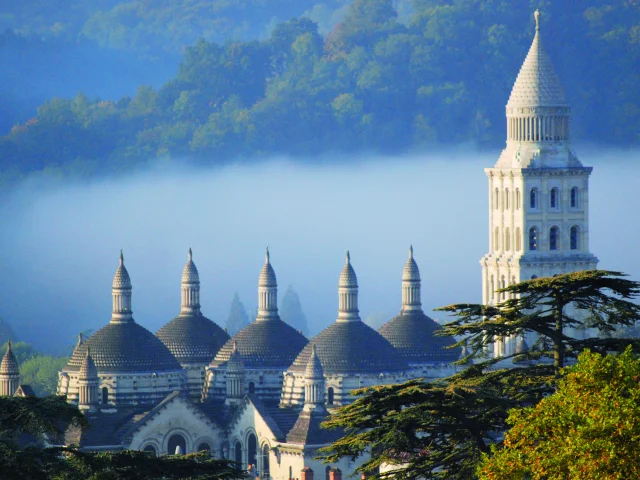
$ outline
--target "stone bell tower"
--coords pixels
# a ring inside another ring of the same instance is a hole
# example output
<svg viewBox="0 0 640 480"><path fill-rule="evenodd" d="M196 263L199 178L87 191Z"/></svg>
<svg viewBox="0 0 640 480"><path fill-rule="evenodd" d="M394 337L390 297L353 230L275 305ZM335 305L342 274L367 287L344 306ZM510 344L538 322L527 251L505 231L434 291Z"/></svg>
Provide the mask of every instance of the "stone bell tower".
<svg viewBox="0 0 640 480"><path fill-rule="evenodd" d="M588 199L588 180L593 168L583 166L570 146L570 112L561 83L542 44L540 29L540 13L535 11L536 29L532 44L519 72L506 106L507 134L506 146L494 167L485 169L488 178L489 196L489 252L481 259L483 304L495 304L505 299L504 294L495 293L497 289L533 278L596 268L598 260L589 250ZM515 338L495 343L496 354L508 353L515 345Z"/></svg>

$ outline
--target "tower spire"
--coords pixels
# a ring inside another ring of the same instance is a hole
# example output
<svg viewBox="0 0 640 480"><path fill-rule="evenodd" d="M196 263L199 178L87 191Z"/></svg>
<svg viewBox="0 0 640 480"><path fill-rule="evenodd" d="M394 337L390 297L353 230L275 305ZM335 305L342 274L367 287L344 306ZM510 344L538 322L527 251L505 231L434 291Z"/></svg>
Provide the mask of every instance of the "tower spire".
<svg viewBox="0 0 640 480"><path fill-rule="evenodd" d="M305 410L313 410L323 407L325 402L324 374L321 362L316 352L316 347L315 343L312 343L311 348L311 354L306 366L304 380L305 384L304 388L305 392Z"/></svg>
<svg viewBox="0 0 640 480"><path fill-rule="evenodd" d="M120 250L119 265L114 276L112 287L112 301L113 305L111 323L125 323L133 321L131 305L131 301L132 287L130 278L127 270L124 264L124 259L122 250Z"/></svg>
<svg viewBox="0 0 640 480"><path fill-rule="evenodd" d="M536 9L534 13L534 16L536 24L536 32L539 32L540 30L540 13L538 9Z"/></svg>
<svg viewBox="0 0 640 480"><path fill-rule="evenodd" d="M339 299L339 304L338 321L359 321L358 308L358 287L356 274L350 262L350 254L348 250L346 253L346 261L340 276L338 289Z"/></svg>
<svg viewBox="0 0 640 480"><path fill-rule="evenodd" d="M260 274L258 284L258 309L256 321L266 320L277 317L278 313L277 302L277 283L275 273L270 262L270 255L268 247L266 247L265 262Z"/></svg>
<svg viewBox="0 0 640 480"><path fill-rule="evenodd" d="M188 259L183 270L181 282L181 307L180 316L197 315L200 313L200 301L199 303L200 288L199 273L192 259L192 249L189 247L188 254Z"/></svg>
<svg viewBox="0 0 640 480"><path fill-rule="evenodd" d="M12 349L11 341L9 340L7 344L7 349L0 364L0 396L13 396L19 385L19 371L18 364Z"/></svg>
<svg viewBox="0 0 640 480"><path fill-rule="evenodd" d="M409 256L405 264L402 276L402 312L422 312L420 295L421 283L419 270L413 256L413 247L410 245L409 252Z"/></svg>

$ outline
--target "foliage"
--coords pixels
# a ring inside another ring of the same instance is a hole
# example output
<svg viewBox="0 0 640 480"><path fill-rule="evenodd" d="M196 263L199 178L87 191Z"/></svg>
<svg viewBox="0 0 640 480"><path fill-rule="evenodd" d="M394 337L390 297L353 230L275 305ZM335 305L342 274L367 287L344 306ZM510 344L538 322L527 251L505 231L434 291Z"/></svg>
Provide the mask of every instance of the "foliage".
<svg viewBox="0 0 640 480"><path fill-rule="evenodd" d="M622 355L603 355L586 351L580 355L577 364L565 370L554 394L544 399L535 406L511 411L507 422L511 427L504 437L503 448L492 447L493 456L485 455L479 471L479 478L483 480L537 480L560 478L569 480L624 479L640 477L640 467L637 460L640 454L640 362L632 352L628 347Z"/></svg>
<svg viewBox="0 0 640 480"><path fill-rule="evenodd" d="M249 319L244 306L242 302L241 302L237 293L235 293L231 303L230 310L226 323L225 329L230 336L233 336L243 328L249 324Z"/></svg>
<svg viewBox="0 0 640 480"><path fill-rule="evenodd" d="M69 360L69 357L54 357L46 355L36 355L26 361L19 366L20 374L20 383L30 385L34 391L36 396L43 397L56 394L58 379L58 373L65 367Z"/></svg>
<svg viewBox="0 0 640 480"><path fill-rule="evenodd" d="M240 157L258 157L269 154L314 155L335 151L403 152L435 143L471 142L481 145L496 145L504 140L504 104L534 32L532 15L522 13L543 6L542 38L564 83L572 110L572 138L629 145L640 142L640 108L637 92L640 81L640 4L628 1L589 0L572 9L560 2L454 0L445 4L429 0L417 0L410 18L399 19L389 0L356 0L347 7L343 18L324 38L309 18L294 19L274 26L270 38L218 44L191 36L178 47L185 52L177 75L158 89L142 86L134 96L111 101L79 95L73 99L53 98L39 107L37 115L0 138L0 172L13 168L23 173L54 167L66 171L105 173L132 167L158 158L182 156L203 162L224 162ZM140 39L128 29L148 28L145 18L164 34L172 35L177 31L165 25L187 14L198 25L211 17L199 14L220 7L246 12L253 0L226 2L164 2L162 6L113 1L111 14L103 7L104 23L116 20L106 31ZM274 11L286 1L254 2Z"/></svg>
<svg viewBox="0 0 640 480"><path fill-rule="evenodd" d="M566 358L574 358L585 348L592 348L603 354L613 351L622 351L629 345L640 352L640 345L633 339L605 338L575 339L568 334L567 329L583 325L601 331L611 331L619 325L633 325L640 317L640 307L632 302L640 293L640 283L625 279L619 272L591 270L526 281L498 291L499 295L514 296L495 306L460 304L442 308L459 316L456 320L444 325L438 334L460 338L456 346L466 344L471 353L459 362L467 367L450 377L432 382L413 380L402 384L358 390L356 401L333 414L324 425L330 428L343 428L347 435L323 450L325 460L334 462L343 457L357 457L369 452L373 455L357 471L373 471L383 463L400 469L374 476L403 479L438 479L467 480L473 478L483 454L489 454L492 444L499 443L507 427L508 412L514 408L532 406L552 393ZM487 346L506 335L533 335L539 335L529 351L488 359L484 358Z"/></svg>
<svg viewBox="0 0 640 480"><path fill-rule="evenodd" d="M111 453L85 453L68 447L43 447L43 439L48 438L50 443L59 444L67 427L73 425L83 428L87 426L86 419L76 406L68 404L64 397L51 396L43 398L0 397L0 471L3 479L70 480L180 479L184 478L201 479L240 479L246 475L228 461L210 459L205 452L190 455L153 457L147 453L130 451Z"/></svg>
<svg viewBox="0 0 640 480"><path fill-rule="evenodd" d="M303 335L308 336L309 332L306 318L302 309L299 297L297 293L292 286L289 286L286 291L282 300L280 309L280 317L284 321L303 334Z"/></svg>
<svg viewBox="0 0 640 480"><path fill-rule="evenodd" d="M33 357L37 353L35 353L32 345L24 342L12 342L12 351L19 365ZM8 342L6 342L0 346L0 358L2 358L6 352L8 344Z"/></svg>

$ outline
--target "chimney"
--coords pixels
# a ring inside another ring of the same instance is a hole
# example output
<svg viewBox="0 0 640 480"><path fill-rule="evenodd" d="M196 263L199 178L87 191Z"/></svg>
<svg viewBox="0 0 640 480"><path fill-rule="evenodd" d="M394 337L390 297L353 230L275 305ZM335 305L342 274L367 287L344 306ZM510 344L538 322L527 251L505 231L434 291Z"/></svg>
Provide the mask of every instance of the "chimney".
<svg viewBox="0 0 640 480"><path fill-rule="evenodd" d="M336 467L335 467L330 470L330 480L342 480L342 473L340 469Z"/></svg>
<svg viewBox="0 0 640 480"><path fill-rule="evenodd" d="M302 469L301 473L300 480L314 480L314 474L313 470L309 467L307 466Z"/></svg>

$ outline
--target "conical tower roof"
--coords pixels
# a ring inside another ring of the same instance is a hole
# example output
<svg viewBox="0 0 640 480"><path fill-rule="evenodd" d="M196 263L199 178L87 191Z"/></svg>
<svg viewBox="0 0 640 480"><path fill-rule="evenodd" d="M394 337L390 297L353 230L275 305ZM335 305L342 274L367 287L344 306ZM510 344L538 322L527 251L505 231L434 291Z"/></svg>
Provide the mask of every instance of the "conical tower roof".
<svg viewBox="0 0 640 480"><path fill-rule="evenodd" d="M350 262L350 254L347 250L345 264L341 272L339 282L339 287L343 287L352 288L358 287L356 274Z"/></svg>
<svg viewBox="0 0 640 480"><path fill-rule="evenodd" d="M88 379L94 378L98 376L97 368L90 353L89 347L87 350L79 371L79 378Z"/></svg>
<svg viewBox="0 0 640 480"><path fill-rule="evenodd" d="M182 277L182 284L199 284L199 274L197 269L192 259L192 250L193 249L189 248L188 253L188 259L183 270Z"/></svg>
<svg viewBox="0 0 640 480"><path fill-rule="evenodd" d="M403 270L402 279L404 281L420 281L420 274L418 266L414 259L413 252L413 248L411 245L409 251L409 256L406 262Z"/></svg>
<svg viewBox="0 0 640 480"><path fill-rule="evenodd" d="M531 46L517 77L506 108L516 107L567 106L563 87L547 53L543 47L540 35L540 15L537 10L535 14L536 22L536 32Z"/></svg>
<svg viewBox="0 0 640 480"><path fill-rule="evenodd" d="M132 287L130 277L126 268L124 265L124 259L122 249L120 255L120 263L118 267L114 276L112 287L114 289L131 289Z"/></svg>
<svg viewBox="0 0 640 480"><path fill-rule="evenodd" d="M232 351L226 366L227 373L244 373L244 363L240 354L238 351L237 344L238 343L234 342Z"/></svg>
<svg viewBox="0 0 640 480"><path fill-rule="evenodd" d="M7 345L7 349L5 353L0 364L0 374L9 375L19 375L19 370L17 361L15 356L12 350L11 341L9 340Z"/></svg>
<svg viewBox="0 0 640 480"><path fill-rule="evenodd" d="M276 275L273 268L270 262L270 256L269 249L267 246L265 257L265 262L259 276L259 280L258 284L262 287L277 287Z"/></svg>
<svg viewBox="0 0 640 480"><path fill-rule="evenodd" d="M305 379L320 379L324 378L324 374L321 362L316 352L315 344L311 344L311 356L307 364L305 372Z"/></svg>

